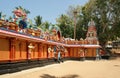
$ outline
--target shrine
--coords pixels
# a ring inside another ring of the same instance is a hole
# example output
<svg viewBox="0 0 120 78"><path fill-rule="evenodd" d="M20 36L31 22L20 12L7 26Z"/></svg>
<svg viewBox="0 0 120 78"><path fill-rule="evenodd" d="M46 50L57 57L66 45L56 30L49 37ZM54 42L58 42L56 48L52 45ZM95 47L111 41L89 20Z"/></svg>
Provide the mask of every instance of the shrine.
<svg viewBox="0 0 120 78"><path fill-rule="evenodd" d="M83 57L86 59L96 59L96 57L99 51L97 50L101 47L97 38L97 32L94 21L92 19L88 24L88 30L86 35L86 39L82 39L78 40L79 41L69 39L67 40L63 37L60 31L61 30L53 29L51 34L48 31L42 32L42 29L38 29L34 30L35 29L30 28L30 23L27 22L27 12L20 8L18 8L13 11L14 16L12 20L7 20L0 18L0 59L0 73L7 73L12 72L19 71L23 69L31 68L32 67L41 66L49 64L55 63L54 59L57 59L58 51L57 45L59 47L62 55L62 58L65 60L79 60Z"/></svg>

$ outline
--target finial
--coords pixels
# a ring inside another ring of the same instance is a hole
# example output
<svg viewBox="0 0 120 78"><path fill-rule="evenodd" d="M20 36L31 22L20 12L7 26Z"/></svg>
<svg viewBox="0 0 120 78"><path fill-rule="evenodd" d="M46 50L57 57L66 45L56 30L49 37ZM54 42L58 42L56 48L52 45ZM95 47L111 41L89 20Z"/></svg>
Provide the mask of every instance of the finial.
<svg viewBox="0 0 120 78"><path fill-rule="evenodd" d="M92 18L90 22L89 20L88 26L95 26L95 24Z"/></svg>

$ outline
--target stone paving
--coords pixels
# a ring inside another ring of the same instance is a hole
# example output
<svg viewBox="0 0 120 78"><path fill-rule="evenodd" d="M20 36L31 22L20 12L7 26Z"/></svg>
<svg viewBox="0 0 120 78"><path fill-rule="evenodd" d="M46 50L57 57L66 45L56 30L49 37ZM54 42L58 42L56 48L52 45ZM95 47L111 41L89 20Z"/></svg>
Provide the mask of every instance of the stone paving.
<svg viewBox="0 0 120 78"><path fill-rule="evenodd" d="M89 60L83 61L67 61L63 63L50 65L42 67L32 68L33 69L24 70L19 72L13 73L8 74L0 75L0 78L120 78L120 59L115 59L117 60L107 60L91 61L93 60L87 61Z"/></svg>

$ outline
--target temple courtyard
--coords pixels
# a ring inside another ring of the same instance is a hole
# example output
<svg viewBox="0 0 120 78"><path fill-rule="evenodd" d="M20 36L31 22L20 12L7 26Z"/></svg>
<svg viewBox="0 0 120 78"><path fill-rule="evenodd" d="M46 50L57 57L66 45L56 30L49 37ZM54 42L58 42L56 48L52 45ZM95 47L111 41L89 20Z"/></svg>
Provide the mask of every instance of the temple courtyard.
<svg viewBox="0 0 120 78"><path fill-rule="evenodd" d="M74 61L68 60L70 61L66 61L63 63L58 64L60 63L58 63L54 64L41 67L34 68L26 70L23 70L19 72L6 74L2 75L0 75L0 78L120 78L120 58L116 58L118 59L110 60L94 60L96 61L92 60L78 61Z"/></svg>

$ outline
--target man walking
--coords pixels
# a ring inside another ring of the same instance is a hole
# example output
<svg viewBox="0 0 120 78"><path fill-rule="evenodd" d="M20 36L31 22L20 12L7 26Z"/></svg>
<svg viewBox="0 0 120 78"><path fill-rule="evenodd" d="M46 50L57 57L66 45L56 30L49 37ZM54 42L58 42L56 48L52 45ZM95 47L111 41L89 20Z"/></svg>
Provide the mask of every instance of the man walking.
<svg viewBox="0 0 120 78"><path fill-rule="evenodd" d="M59 49L58 54L58 63L60 63L61 59L61 53Z"/></svg>

